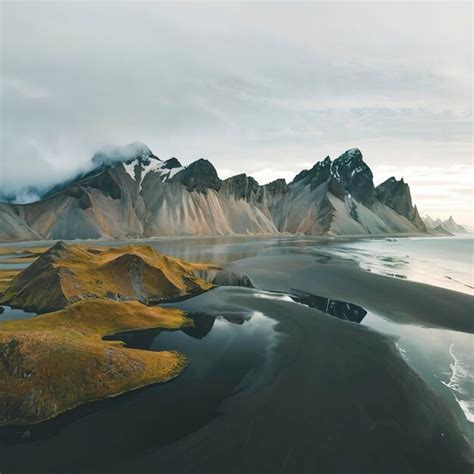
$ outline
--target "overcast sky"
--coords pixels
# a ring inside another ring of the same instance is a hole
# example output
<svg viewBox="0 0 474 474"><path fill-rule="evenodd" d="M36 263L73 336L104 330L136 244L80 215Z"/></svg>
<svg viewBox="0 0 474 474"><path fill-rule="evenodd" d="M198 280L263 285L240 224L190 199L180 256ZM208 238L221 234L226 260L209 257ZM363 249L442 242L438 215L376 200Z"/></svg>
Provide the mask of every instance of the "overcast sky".
<svg viewBox="0 0 474 474"><path fill-rule="evenodd" d="M160 158L178 157L184 165L204 156L213 162L222 178L244 171L263 183L281 176L291 180L296 173L328 155L334 158L350 147L359 147L375 175L376 184L393 175L407 179L421 212L444 218L452 214L459 222L472 222L472 7L470 3L293 3L227 4L35 3L2 3L1 68L1 120L0 191L9 191L25 185L47 185L69 176L85 166L96 149L107 144L125 144L136 140L146 143Z"/></svg>

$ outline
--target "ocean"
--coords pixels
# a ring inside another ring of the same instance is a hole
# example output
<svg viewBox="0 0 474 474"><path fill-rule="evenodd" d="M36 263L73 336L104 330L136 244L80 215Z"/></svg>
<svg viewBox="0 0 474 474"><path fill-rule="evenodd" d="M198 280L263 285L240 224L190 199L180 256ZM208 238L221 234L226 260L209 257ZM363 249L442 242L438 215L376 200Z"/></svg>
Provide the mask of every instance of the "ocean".
<svg viewBox="0 0 474 474"><path fill-rule="evenodd" d="M474 234L465 234L450 237L420 237L398 238L366 239L343 243L335 243L325 248L328 253L356 261L362 269L384 275L424 283L474 295L474 261Z"/></svg>

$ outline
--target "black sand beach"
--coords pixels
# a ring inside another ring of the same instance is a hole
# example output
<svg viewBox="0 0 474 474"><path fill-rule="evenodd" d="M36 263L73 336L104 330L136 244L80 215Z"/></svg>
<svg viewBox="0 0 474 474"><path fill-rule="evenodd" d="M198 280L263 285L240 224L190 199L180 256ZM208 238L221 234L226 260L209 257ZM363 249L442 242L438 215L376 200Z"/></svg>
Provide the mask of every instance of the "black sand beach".
<svg viewBox="0 0 474 474"><path fill-rule="evenodd" d="M182 377L163 386L150 387L114 400L96 403L62 416L45 425L31 428L29 441L3 437L0 446L0 472L5 473L122 473L139 472L196 473L468 473L472 472L472 449L455 417L428 385L406 362L392 338L355 323L343 321L312 308L250 289L221 288L175 305L189 311L202 311L205 306L211 317L222 316L234 321L217 319L207 333L189 340L193 345L185 345L196 357ZM353 303L399 322L472 333L472 297L456 292L367 273L348 263L284 248L234 262L229 267L249 274L258 289L288 292L292 288ZM161 333L150 347L157 349L167 340ZM214 343L212 337L225 329L227 335Z"/></svg>

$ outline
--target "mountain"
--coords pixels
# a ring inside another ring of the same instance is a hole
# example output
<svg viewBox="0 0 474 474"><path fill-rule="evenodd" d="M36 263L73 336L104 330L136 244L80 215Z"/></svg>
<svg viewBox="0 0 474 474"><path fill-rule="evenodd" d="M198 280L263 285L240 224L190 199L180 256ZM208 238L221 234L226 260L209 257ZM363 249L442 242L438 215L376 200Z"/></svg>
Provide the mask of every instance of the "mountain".
<svg viewBox="0 0 474 474"><path fill-rule="evenodd" d="M359 149L350 149L334 160L328 157L298 174L290 184L281 178L263 186L250 176L240 174L221 181L213 165L207 159L200 159L183 168L176 158L164 161L155 156L145 144L135 143L122 147L114 147L101 150L93 156L91 170L48 190L39 201L28 204L0 203L0 240L131 238L186 235L269 234L285 233L315 235L404 233L426 232L426 227L412 202L408 184L391 178L375 188L372 174Z"/></svg>
<svg viewBox="0 0 474 474"><path fill-rule="evenodd" d="M428 230L438 233L447 233L448 235L455 234L463 233L467 233L467 229L463 226L457 223L451 215L448 220L442 221L440 218L434 219L427 215L423 216L423 220Z"/></svg>

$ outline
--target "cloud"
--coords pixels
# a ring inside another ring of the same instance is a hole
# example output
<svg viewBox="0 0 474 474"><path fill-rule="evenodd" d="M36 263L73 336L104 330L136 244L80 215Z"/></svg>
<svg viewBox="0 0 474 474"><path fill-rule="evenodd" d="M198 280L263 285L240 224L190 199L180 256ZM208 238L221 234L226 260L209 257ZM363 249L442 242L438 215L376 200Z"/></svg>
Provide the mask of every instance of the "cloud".
<svg viewBox="0 0 474 474"><path fill-rule="evenodd" d="M114 3L113 9L107 3L6 3L2 5L2 139L0 159L0 188L9 190L28 185L49 185L85 168L96 150L108 144L121 145L137 141L145 143L163 160L175 155L185 164L203 156L211 160L224 178L227 170L252 174L264 183L280 176L288 178L329 154L334 158L350 147L360 147L379 181L387 177L380 165L393 165L399 169L411 166L444 166L453 163L469 164L471 159L472 92L471 9L470 4L281 3L231 4Z"/></svg>

